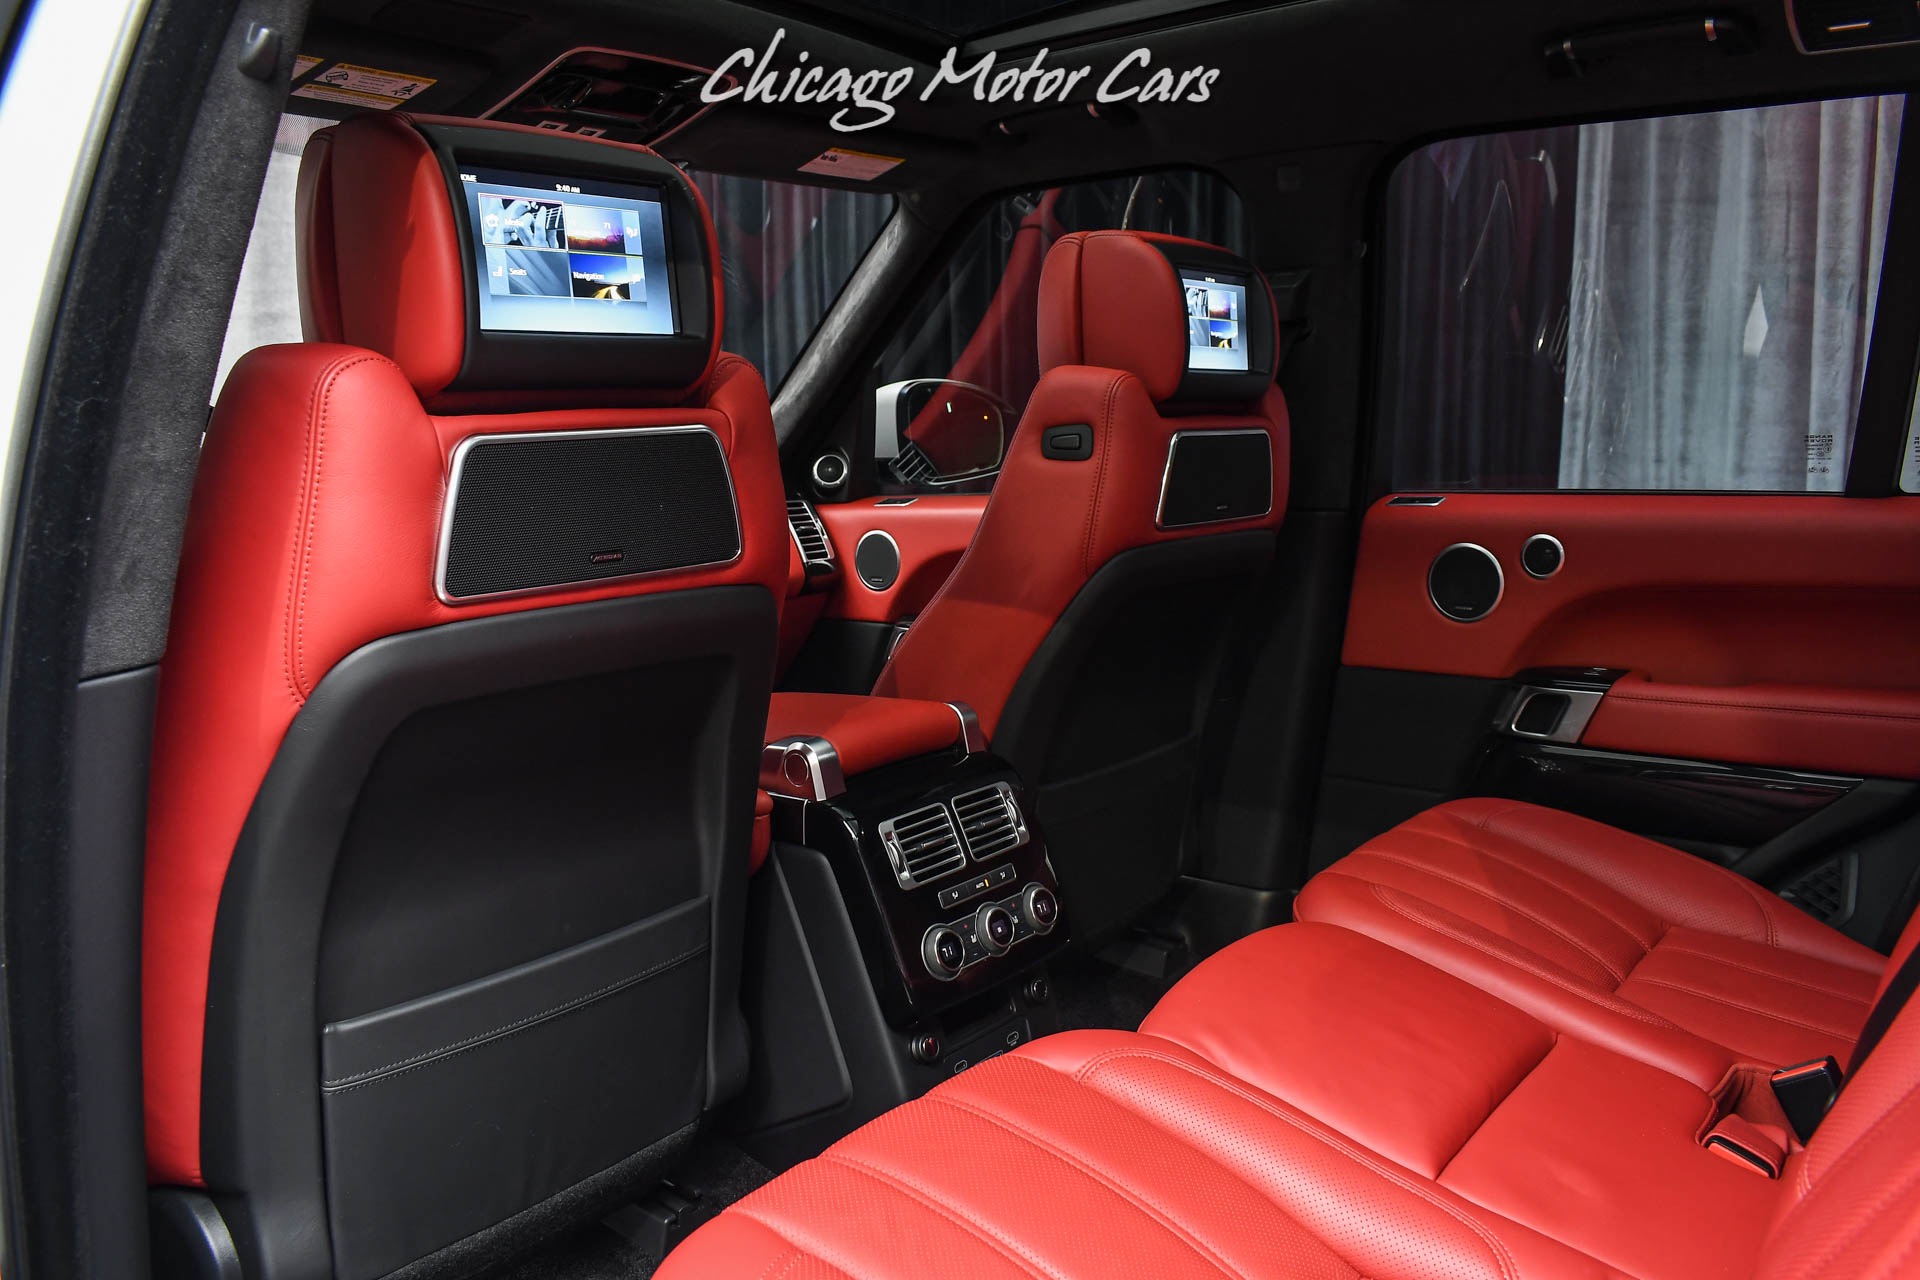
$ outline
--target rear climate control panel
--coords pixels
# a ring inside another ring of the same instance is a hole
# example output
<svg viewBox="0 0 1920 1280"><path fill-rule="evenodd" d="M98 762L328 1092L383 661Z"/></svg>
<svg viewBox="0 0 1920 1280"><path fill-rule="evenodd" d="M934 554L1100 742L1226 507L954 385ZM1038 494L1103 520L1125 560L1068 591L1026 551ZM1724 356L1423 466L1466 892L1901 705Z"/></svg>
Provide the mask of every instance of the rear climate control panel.
<svg viewBox="0 0 1920 1280"><path fill-rule="evenodd" d="M959 757L930 757L909 761L848 779L846 792L824 801L782 802L776 817L776 839L806 845L828 855L883 1011L891 1023L903 1027L995 989L1055 954L1067 939L1067 913L1046 849L1043 833L1021 781L1006 763L986 752Z"/></svg>
<svg viewBox="0 0 1920 1280"><path fill-rule="evenodd" d="M1047 885L1027 884L1018 894L1003 900L988 901L971 914L929 927L922 939L921 957L930 975L942 981L955 980L968 966L1006 955L1022 943L1051 934L1059 919L1058 897Z"/></svg>

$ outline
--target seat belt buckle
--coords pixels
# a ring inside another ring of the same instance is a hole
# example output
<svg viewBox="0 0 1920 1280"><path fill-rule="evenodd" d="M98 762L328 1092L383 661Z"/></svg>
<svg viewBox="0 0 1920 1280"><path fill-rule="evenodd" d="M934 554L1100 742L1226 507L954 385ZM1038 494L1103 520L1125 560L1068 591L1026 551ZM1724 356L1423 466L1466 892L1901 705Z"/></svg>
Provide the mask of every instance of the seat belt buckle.
<svg viewBox="0 0 1920 1280"><path fill-rule="evenodd" d="M1837 1096L1842 1082L1842 1071L1836 1059L1830 1056L1781 1068L1771 1073L1770 1082L1774 1095L1796 1136L1803 1142L1809 1141Z"/></svg>
<svg viewBox="0 0 1920 1280"><path fill-rule="evenodd" d="M1771 1179L1777 1179L1782 1171L1786 1153L1783 1145L1765 1130L1735 1115L1728 1115L1716 1124L1703 1141L1705 1149L1743 1168Z"/></svg>

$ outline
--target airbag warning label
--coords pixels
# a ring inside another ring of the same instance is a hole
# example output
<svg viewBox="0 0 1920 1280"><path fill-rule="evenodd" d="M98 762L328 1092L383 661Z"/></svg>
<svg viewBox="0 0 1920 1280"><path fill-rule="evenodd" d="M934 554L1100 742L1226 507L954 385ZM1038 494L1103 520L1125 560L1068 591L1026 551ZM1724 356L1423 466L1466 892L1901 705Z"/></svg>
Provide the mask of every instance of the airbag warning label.
<svg viewBox="0 0 1920 1280"><path fill-rule="evenodd" d="M342 63L336 63L326 68L292 91L293 96L379 110L389 110L410 100L436 83L436 79Z"/></svg>

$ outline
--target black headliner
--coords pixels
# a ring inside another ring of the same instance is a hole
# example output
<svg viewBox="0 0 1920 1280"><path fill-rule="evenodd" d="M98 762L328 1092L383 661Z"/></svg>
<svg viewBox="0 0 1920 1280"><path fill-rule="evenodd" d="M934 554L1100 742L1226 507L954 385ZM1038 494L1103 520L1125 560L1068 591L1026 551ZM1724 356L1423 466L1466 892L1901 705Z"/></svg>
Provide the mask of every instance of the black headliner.
<svg viewBox="0 0 1920 1280"><path fill-rule="evenodd" d="M665 141L662 151L706 168L780 179L832 144L902 156L907 161L877 184L963 206L983 194L1067 177L1192 163L1231 172L1261 158L1362 142L1397 149L1419 138L1522 123L1898 89L1920 69L1913 47L1813 56L1795 50L1781 3L1753 0L1706 8L1688 5L1623 6L1616 0L1571 0L1549 6L1520 0L1299 0L1286 4L1196 4L1194 0L1127 0L1036 15L1031 25L960 48L967 61L989 47L1029 58L1044 39L1050 65L1094 67L1080 98L1107 69L1137 46L1150 49L1154 66L1219 68L1208 103L1144 106L1125 124L1096 119L1076 103L1021 120L1018 144L996 136L995 122L1033 108L977 102L950 86L925 105L913 99L942 51L931 31L879 13L861 21L848 0L811 4L707 0L318 0L305 51L439 77L417 109L450 114L483 114L571 48L594 46L651 54L711 68L740 48L762 49L778 28L787 31L778 66L805 48L815 64L859 70L916 65L920 72L890 125L841 134L824 123L833 108L722 104ZM1702 45L1616 60L1581 78L1552 78L1542 53L1547 40L1580 29L1666 15L1707 13L1748 23L1759 39L1753 54L1729 57ZM1108 24L1076 34L1067 27Z"/></svg>

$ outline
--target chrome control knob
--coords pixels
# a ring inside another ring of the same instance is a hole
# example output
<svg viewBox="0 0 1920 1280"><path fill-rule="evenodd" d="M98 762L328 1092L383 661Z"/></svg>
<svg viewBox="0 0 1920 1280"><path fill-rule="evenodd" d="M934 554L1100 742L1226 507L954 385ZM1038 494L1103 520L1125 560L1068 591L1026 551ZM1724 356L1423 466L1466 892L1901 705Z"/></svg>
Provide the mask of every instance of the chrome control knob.
<svg viewBox="0 0 1920 1280"><path fill-rule="evenodd" d="M1035 934L1048 934L1058 921L1059 907L1057 896L1043 885L1034 884L1026 887L1020 901L1021 913L1029 927Z"/></svg>
<svg viewBox="0 0 1920 1280"><path fill-rule="evenodd" d="M941 925L930 928L923 938L922 952L924 964L932 976L943 981L950 980L958 975L965 962L965 943L959 932L948 926Z"/></svg>
<svg viewBox="0 0 1920 1280"><path fill-rule="evenodd" d="M989 953L996 956L1005 954L1013 943L1017 927L1016 919L1005 907L998 904L989 904L980 908L975 917L975 937Z"/></svg>

